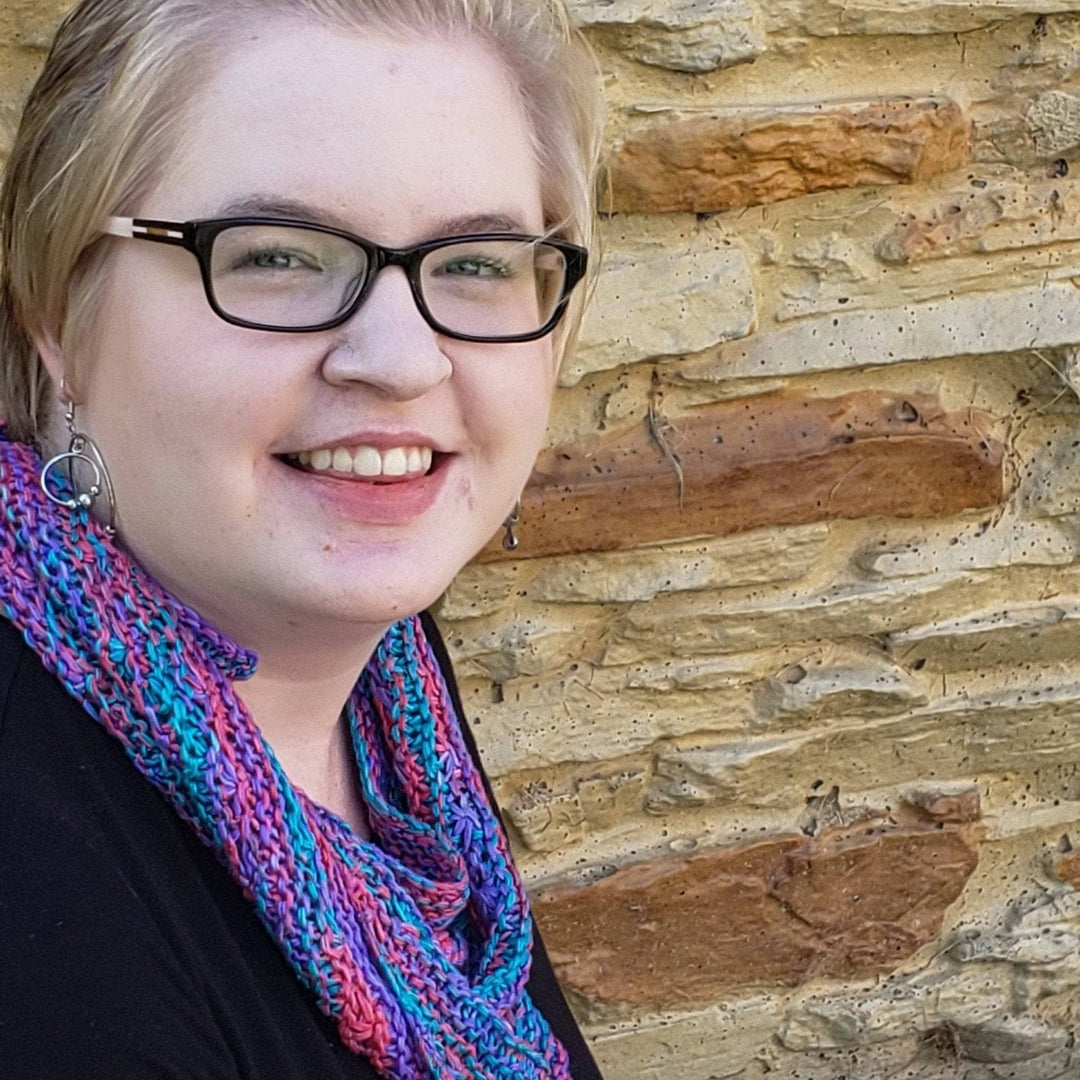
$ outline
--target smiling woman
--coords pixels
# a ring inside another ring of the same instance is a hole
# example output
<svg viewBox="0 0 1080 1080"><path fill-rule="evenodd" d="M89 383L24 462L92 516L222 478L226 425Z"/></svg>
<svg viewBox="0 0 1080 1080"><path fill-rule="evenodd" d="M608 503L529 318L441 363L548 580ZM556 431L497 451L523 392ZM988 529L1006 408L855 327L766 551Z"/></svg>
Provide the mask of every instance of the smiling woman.
<svg viewBox="0 0 1080 1080"><path fill-rule="evenodd" d="M592 66L560 6L539 0L83 0L64 23L30 101L6 172L2 203L0 517L0 906L0 1059L5 1077L594 1077L598 1074L554 981L463 719L446 655L425 609L511 514L540 445L558 366L580 321L599 121Z"/></svg>

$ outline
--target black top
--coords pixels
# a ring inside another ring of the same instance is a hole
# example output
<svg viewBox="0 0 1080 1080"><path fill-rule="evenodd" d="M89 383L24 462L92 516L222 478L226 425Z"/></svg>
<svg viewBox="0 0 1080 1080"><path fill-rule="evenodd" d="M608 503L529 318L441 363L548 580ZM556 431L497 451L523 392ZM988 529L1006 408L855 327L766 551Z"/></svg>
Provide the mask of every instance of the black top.
<svg viewBox="0 0 1080 1080"><path fill-rule="evenodd" d="M368 1061L348 1051L295 975L226 870L131 763L118 742L96 723L47 671L10 623L0 619L0 1077L19 1080L377 1080ZM571 1016L538 936L534 944L530 996L570 1052L574 1080L600 1080L600 1075ZM460 701L442 641L429 618L424 620L461 717ZM475 758L475 746L467 729L464 735Z"/></svg>

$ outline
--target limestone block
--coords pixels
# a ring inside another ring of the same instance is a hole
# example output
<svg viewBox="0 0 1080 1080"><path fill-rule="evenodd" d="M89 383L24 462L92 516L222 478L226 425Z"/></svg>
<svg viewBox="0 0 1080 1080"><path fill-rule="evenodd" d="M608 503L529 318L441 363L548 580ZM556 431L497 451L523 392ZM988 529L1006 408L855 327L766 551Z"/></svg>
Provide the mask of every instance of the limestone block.
<svg viewBox="0 0 1080 1080"><path fill-rule="evenodd" d="M762 681L755 689L756 725L783 725L786 731L818 719L857 715L869 717L897 714L927 701L927 689L918 678L882 653L841 644L831 643L808 650L803 660Z"/></svg>
<svg viewBox="0 0 1080 1080"><path fill-rule="evenodd" d="M575 778L570 785L561 789L538 780L513 790L509 799L500 798L500 804L527 850L538 852L555 852L590 831L616 826L643 808L648 774L643 764L626 769L601 770Z"/></svg>
<svg viewBox="0 0 1080 1080"><path fill-rule="evenodd" d="M853 977L888 972L939 933L946 908L956 899L976 865L980 826L896 827L886 824L832 830L817 838L781 834L752 844L714 849L686 858L666 858L626 867L584 888L554 887L537 892L533 908L563 983L594 1003L659 1007L707 1001L732 988L766 985L798 985L812 977Z"/></svg>
<svg viewBox="0 0 1080 1080"><path fill-rule="evenodd" d="M854 557L854 563L862 572L873 578L896 579L966 570L983 570L1015 565L1059 566L1069 565L1080 553L1080 517L1028 521L1006 513L958 523L921 523L917 529L891 530L888 541L869 539Z"/></svg>
<svg viewBox="0 0 1080 1080"><path fill-rule="evenodd" d="M818 36L853 35L912 35L957 33L992 26L1007 20L1025 16L1076 11L1076 0L984 0L968 3L957 0L763 0L770 29L793 31Z"/></svg>
<svg viewBox="0 0 1080 1080"><path fill-rule="evenodd" d="M951 619L943 619L890 634L886 639L889 650L901 663L925 665L937 672L984 669L993 665L1012 664L1029 661L1045 664L1071 661L1080 654L1080 597L1061 596L1044 602L1011 604Z"/></svg>
<svg viewBox="0 0 1080 1080"><path fill-rule="evenodd" d="M789 391L702 406L685 417L669 418L657 410L639 428L593 437L543 453L522 498L523 511L537 531L526 552L530 556L610 550L699 535L734 533L764 526L872 516L926 517L997 504L1003 495L1003 444L981 431L991 429L990 416L970 410L947 414L932 395L858 391L841 397L816 398ZM492 542L480 558L487 560L507 558L500 545Z"/></svg>
<svg viewBox="0 0 1080 1080"><path fill-rule="evenodd" d="M595 1057L606 1078L632 1080L739 1080L762 1046L769 1044L782 1015L776 998L765 994L724 1001L723 1006L700 1010L653 1014L633 1021L599 1023L585 1030Z"/></svg>
<svg viewBox="0 0 1080 1080"><path fill-rule="evenodd" d="M5 39L25 48L44 50L48 48L62 18L73 5L73 0L6 0L4 7L4 18L0 25L0 31Z"/></svg>
<svg viewBox="0 0 1080 1080"><path fill-rule="evenodd" d="M772 530L757 530L738 536L624 552L548 560L539 574L528 583L526 594L533 600L549 602L623 603L647 601L660 594L733 587L792 580L806 574L819 559L828 540L829 528L825 522Z"/></svg>
<svg viewBox="0 0 1080 1080"><path fill-rule="evenodd" d="M561 670L590 652L592 641L602 628L603 618L598 614L586 614L579 609L572 612L534 610L528 614L498 616L455 624L448 640L460 678L479 676L501 682L549 671Z"/></svg>
<svg viewBox="0 0 1080 1080"><path fill-rule="evenodd" d="M793 374L960 356L1014 352L1034 348L1049 348L1080 343L1080 290L1070 282L1052 282L1044 285L957 295L907 306L810 317L775 330L764 330L741 342L728 343L707 356L684 360L678 367L677 378L688 381L714 381L765 375Z"/></svg>
<svg viewBox="0 0 1080 1080"><path fill-rule="evenodd" d="M970 183L928 200L904 213L896 224L880 237L874 249L879 258L890 264L908 264L965 253L1007 251L1080 239L1080 182L1065 178L1033 179L1023 177L983 182L986 186L973 188Z"/></svg>
<svg viewBox="0 0 1080 1080"><path fill-rule="evenodd" d="M646 797L648 808L658 812L685 806L714 806L736 811L788 809L794 824L799 791L811 796L838 786L841 794L834 801L846 816L844 792L892 785L909 786L914 776L969 782L971 777L1027 769L1033 762L1080 761L1080 735L1072 721L1080 705L1080 671L1065 672L1053 666L1040 671L1026 664L1005 674L982 670L907 713L877 719L839 718L808 730L708 734L704 731L665 742L655 752L654 776Z"/></svg>
<svg viewBox="0 0 1080 1080"><path fill-rule="evenodd" d="M902 591L889 581L838 584L821 589L791 590L723 602L707 594L673 597L659 596L646 605L633 606L618 616L607 630L602 657L603 664L624 665L673 657L683 660L729 653L745 653L797 643L846 637L875 637L932 621L943 610L963 611L971 607L971 582L964 574L932 574L910 580ZM1002 580L1002 595L1009 595Z"/></svg>
<svg viewBox="0 0 1080 1080"><path fill-rule="evenodd" d="M947 99L927 97L777 107L770 110L726 110L702 114L678 109L650 112L649 120L634 128L615 149L609 165L611 192L609 209L618 212L708 212L774 202L813 192L871 184L915 183L962 166L971 153L971 126L959 105Z"/></svg>
<svg viewBox="0 0 1080 1080"><path fill-rule="evenodd" d="M597 38L638 61L678 71L703 72L751 61L765 51L766 43L754 7L745 0L570 0L571 14L580 26L601 31Z"/></svg>
<svg viewBox="0 0 1080 1080"><path fill-rule="evenodd" d="M1038 153L1050 157L1071 151L1080 146L1080 96L1059 90L1049 90L1036 96L1026 112L1025 121Z"/></svg>
<svg viewBox="0 0 1080 1080"><path fill-rule="evenodd" d="M1015 451L1023 463L1014 501L1020 512L1034 516L1071 516L1080 514L1080 416L1067 414L1035 417L1018 432L1015 442Z"/></svg>
<svg viewBox="0 0 1080 1080"><path fill-rule="evenodd" d="M610 222L602 233L604 250L596 292L576 348L560 374L561 386L575 386L585 374L656 357L694 353L751 333L758 323L751 271L745 251L738 242L723 232L718 222L675 221Z"/></svg>

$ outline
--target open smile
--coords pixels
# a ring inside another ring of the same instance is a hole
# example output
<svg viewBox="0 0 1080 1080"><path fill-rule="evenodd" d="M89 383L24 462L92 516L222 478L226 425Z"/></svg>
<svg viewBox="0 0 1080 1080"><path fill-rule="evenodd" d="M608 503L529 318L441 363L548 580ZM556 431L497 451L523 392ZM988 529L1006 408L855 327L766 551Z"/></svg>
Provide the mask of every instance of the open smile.
<svg viewBox="0 0 1080 1080"><path fill-rule="evenodd" d="M447 455L435 451L429 446L408 445L381 449L367 444L353 447L340 446L282 455L281 460L296 469L339 479L356 479L382 484L415 480L430 474Z"/></svg>

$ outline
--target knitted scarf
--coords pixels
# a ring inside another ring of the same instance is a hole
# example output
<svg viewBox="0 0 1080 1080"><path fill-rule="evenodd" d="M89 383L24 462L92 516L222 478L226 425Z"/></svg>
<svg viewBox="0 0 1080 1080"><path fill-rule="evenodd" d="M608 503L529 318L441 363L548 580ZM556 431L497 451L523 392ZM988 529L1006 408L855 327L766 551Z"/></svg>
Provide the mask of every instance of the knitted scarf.
<svg viewBox="0 0 1080 1080"><path fill-rule="evenodd" d="M567 1055L527 996L532 926L524 891L467 749L440 669L416 617L392 625L359 679L346 709L374 842L360 841L347 824L292 786L231 684L252 675L257 659L221 635L163 589L82 511L70 512L50 502L39 489L40 460L31 448L8 438L0 427L0 608L72 696L121 744L137 769L153 784L225 865L321 1010L336 1021L343 1043L392 1078L568 1078Z"/></svg>

